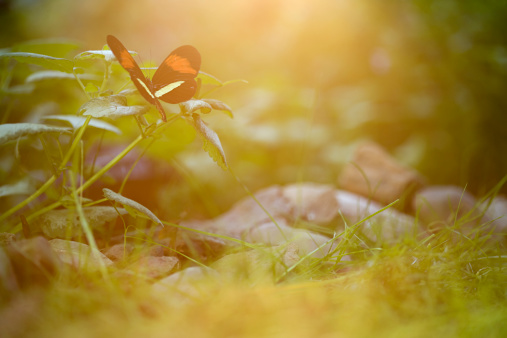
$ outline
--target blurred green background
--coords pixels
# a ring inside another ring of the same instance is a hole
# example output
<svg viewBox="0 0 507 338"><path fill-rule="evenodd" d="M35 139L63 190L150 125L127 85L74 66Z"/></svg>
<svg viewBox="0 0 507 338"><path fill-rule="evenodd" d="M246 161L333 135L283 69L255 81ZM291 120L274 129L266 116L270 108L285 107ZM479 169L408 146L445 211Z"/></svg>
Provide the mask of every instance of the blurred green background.
<svg viewBox="0 0 507 338"><path fill-rule="evenodd" d="M192 44L200 50L203 61L201 70L211 74L222 80L245 79L249 84L238 83L222 89L212 96L229 104L236 115L232 121L219 112L204 118L219 135L231 168L253 190L277 183L289 183L302 180L336 184L341 168L349 161L357 144L365 140L372 140L387 148L401 163L414 167L433 184L457 184L478 195L485 193L507 173L507 1L325 0L268 0L246 1L220 0L167 1L101 0L75 1L53 0L1 0L1 49L23 41L52 37L70 38L82 43L79 51L102 48L107 34L114 34L131 50L137 51L142 61L152 61L157 64L180 44ZM230 175L218 168L200 148L200 142L194 142L183 151L165 151L162 144L152 150L150 156L156 159L166 154L167 171L172 172L170 158L173 154L193 179L189 181L179 168L155 195L161 209L176 217L183 212L209 217L224 210L245 193ZM73 114L84 101L66 101L53 91L50 95L43 95L29 108L26 102L18 104L27 110L47 101L56 101L65 105L61 112ZM21 113L10 118L11 123L23 118Z"/></svg>

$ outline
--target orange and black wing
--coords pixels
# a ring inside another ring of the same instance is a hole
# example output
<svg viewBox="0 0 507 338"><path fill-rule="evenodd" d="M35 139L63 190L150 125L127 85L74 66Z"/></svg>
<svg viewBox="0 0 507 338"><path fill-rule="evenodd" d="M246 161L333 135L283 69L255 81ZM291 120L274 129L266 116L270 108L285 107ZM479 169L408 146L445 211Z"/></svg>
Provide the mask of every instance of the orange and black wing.
<svg viewBox="0 0 507 338"><path fill-rule="evenodd" d="M187 45L177 48L164 60L155 73L152 79L152 92L155 97L169 103L179 103L191 99L197 88L197 84L194 78L198 75L201 63L201 58L200 54L195 47Z"/></svg>
<svg viewBox="0 0 507 338"><path fill-rule="evenodd" d="M127 70L130 75L131 79L140 93L149 103L154 104L158 103L155 98L152 92L152 84L150 80L145 77L140 68L134 59L128 51L120 41L115 37L111 35L107 35L107 43L109 47L115 56L122 67Z"/></svg>

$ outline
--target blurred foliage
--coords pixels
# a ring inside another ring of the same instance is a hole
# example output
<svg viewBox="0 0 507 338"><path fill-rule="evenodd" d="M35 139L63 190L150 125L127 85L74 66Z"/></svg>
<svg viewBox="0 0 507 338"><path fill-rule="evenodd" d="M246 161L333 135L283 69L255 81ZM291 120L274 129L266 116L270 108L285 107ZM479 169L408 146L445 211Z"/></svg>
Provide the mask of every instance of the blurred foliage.
<svg viewBox="0 0 507 338"><path fill-rule="evenodd" d="M229 163L236 173L252 190L275 183L286 183L301 180L335 183L341 168L349 159L356 144L364 140L373 140L384 146L403 163L415 167L434 184L457 184L481 195L507 174L507 41L505 17L507 1L398 0L392 1L359 0L338 1L266 0L243 2L229 0L180 2L176 1L91 0L86 2L9 0L0 2L0 48L6 48L28 40L59 37L82 41L82 49L102 49L107 34L115 34L144 61L153 60L156 64L179 44L194 44L203 56L202 70L225 80L243 78L250 84L236 84L216 93L216 97L232 106L235 119L230 121L219 114L205 118L220 136ZM216 213L190 197L195 194L213 201L223 210L245 192L231 177L219 168L195 145L179 153L180 185L173 180L156 197L162 205L172 205L176 214L183 208L191 212ZM75 83L38 86L27 99L1 102L0 111L12 111L4 121L14 122L25 121L49 102L58 102L58 112L52 110L46 114L75 113L84 100ZM22 85L30 72L28 66L19 64L10 85ZM187 135L183 145L166 154L169 158L194 138ZM151 151L151 157L160 158L165 151L158 146ZM188 171L194 188L194 192L188 193ZM119 127L136 132L136 125ZM126 132L122 138L127 139L133 135Z"/></svg>

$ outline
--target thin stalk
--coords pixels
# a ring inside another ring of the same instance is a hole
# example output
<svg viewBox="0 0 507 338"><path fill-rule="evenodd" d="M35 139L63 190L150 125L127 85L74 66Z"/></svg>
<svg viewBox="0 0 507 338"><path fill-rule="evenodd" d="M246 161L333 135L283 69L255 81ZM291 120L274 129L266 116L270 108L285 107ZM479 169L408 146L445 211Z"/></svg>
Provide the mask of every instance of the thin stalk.
<svg viewBox="0 0 507 338"><path fill-rule="evenodd" d="M105 66L104 77L100 88L99 93L103 93L106 85L109 78L109 67L110 63L109 62L104 60Z"/></svg>
<svg viewBox="0 0 507 338"><path fill-rule="evenodd" d="M76 73L75 70L73 70L73 74L78 83L88 99L89 100L91 99L90 95L87 93L86 89L81 80Z"/></svg>
<svg viewBox="0 0 507 338"><path fill-rule="evenodd" d="M57 179L56 175L53 175L40 188L30 196L22 202L8 210L4 213L5 214L0 215L0 223L2 222L12 215L16 212L24 207L34 200L47 190L56 180Z"/></svg>
<svg viewBox="0 0 507 338"><path fill-rule="evenodd" d="M146 152L153 143L154 143L155 139L156 138L152 138L150 141L150 142L145 148L138 156L134 163L133 163L131 167L125 176L119 189L118 193L121 194L125 186L128 179L133 171L135 167Z"/></svg>
<svg viewBox="0 0 507 338"><path fill-rule="evenodd" d="M86 189L102 176L115 165L125 156L136 146L144 139L140 134L132 143L119 154L112 160L101 169L98 171L89 179L82 185L77 189L77 193L80 193Z"/></svg>
<svg viewBox="0 0 507 338"><path fill-rule="evenodd" d="M72 188L72 194L83 231L84 232L90 247L94 252L100 252L97 246L92 232L88 222L87 222L78 194L76 190L76 180L72 172L69 172L69 177L71 182ZM103 276L104 280L110 280L108 275L107 270L103 262L99 259L98 266L99 270Z"/></svg>
<svg viewBox="0 0 507 338"><path fill-rule="evenodd" d="M4 124L7 123L8 120L12 111L12 109L14 102L12 99L7 105L7 106L2 115L2 117L0 123L0 124ZM2 99L0 95L0 100Z"/></svg>
<svg viewBox="0 0 507 338"><path fill-rule="evenodd" d="M89 123L91 120L92 116L87 116L87 118L84 123L80 128L70 147L62 161L58 169L59 169L60 172L67 164L76 148L79 144Z"/></svg>
<svg viewBox="0 0 507 338"><path fill-rule="evenodd" d="M95 174L75 191L79 194L86 189L112 167L131 150L144 139L141 134L123 151L112 160L98 172ZM0 223L4 220L36 198L48 189L53 184L57 177L54 174L48 181L33 194L23 202L7 211L7 212L0 216ZM41 209L28 216L26 220L30 220L44 213L54 209L62 205L62 201L57 201ZM182 115L178 114L173 116L165 123L158 128L164 128L181 116ZM80 138L91 117L88 117L82 127L83 131L78 134L79 138ZM67 154L61 166L63 169L63 163L67 163L70 158L70 154ZM21 228L19 224L10 232L19 232ZM73 143L74 149L77 144L76 139ZM70 150L72 150L72 145Z"/></svg>
<svg viewBox="0 0 507 338"><path fill-rule="evenodd" d="M43 135L39 135L39 139L43 148L45 155L51 168L51 170L53 173L53 175L57 175L58 173L57 167L51 158L51 156L49 150L45 141Z"/></svg>
<svg viewBox="0 0 507 338"><path fill-rule="evenodd" d="M42 194L55 182L57 178L57 174L54 174L35 192L22 202L8 210L4 214L0 215L0 223L2 222L19 210L23 208ZM91 116L88 116L84 124L80 128L74 140L58 168L58 173L64 169L80 141L91 119Z"/></svg>
<svg viewBox="0 0 507 338"><path fill-rule="evenodd" d="M260 202L244 183L236 176L230 167L228 167L231 174L236 180L243 188L246 192L259 206L275 225L277 227L285 241L288 241L288 239L285 235L281 228L278 224L274 218Z"/></svg>

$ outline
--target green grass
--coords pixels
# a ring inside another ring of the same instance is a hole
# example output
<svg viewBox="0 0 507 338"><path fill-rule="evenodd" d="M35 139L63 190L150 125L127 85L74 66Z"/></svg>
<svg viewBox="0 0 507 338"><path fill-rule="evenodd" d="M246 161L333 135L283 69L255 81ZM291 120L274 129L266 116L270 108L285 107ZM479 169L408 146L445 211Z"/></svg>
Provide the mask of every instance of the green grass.
<svg viewBox="0 0 507 338"><path fill-rule="evenodd" d="M4 308L3 318L17 318L3 324L3 331L25 336L43 337L47 336L98 337L107 336L136 337L259 337L267 336L286 337L504 337L507 333L507 273L506 258L499 247L485 244L482 238L471 239L456 235L454 229L448 228L429 238L421 239L407 239L397 244L380 248L372 247L354 255L352 260L341 265L326 264L326 260L312 260L300 265L277 283L268 270L261 279L257 273L254 279L229 277L218 282L210 277L199 282L197 292L188 296L175 289L155 292L142 276L120 277L110 270L111 284L105 283L99 273L92 274L65 269L44 289L36 289L15 297L8 308ZM354 235L349 233L351 242Z"/></svg>

